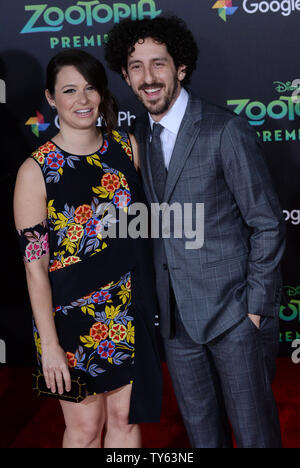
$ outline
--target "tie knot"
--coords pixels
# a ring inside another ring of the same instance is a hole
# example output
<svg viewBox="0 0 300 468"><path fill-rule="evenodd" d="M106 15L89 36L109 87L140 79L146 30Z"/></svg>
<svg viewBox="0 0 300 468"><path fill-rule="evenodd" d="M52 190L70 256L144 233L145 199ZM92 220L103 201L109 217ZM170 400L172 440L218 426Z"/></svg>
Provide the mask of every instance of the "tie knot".
<svg viewBox="0 0 300 468"><path fill-rule="evenodd" d="M152 133L152 137L159 137L161 134L164 128L162 125L155 123L153 124Z"/></svg>

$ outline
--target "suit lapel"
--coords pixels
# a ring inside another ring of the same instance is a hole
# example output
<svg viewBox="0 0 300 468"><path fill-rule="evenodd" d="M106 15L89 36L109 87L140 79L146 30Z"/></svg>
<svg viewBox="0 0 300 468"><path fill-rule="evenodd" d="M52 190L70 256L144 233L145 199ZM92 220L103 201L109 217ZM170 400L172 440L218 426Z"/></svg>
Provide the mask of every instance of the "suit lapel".
<svg viewBox="0 0 300 468"><path fill-rule="evenodd" d="M171 196L185 163L200 132L200 126L197 125L202 116L202 104L200 99L194 97L190 92L189 103L178 134L170 163L166 184L163 202L168 202ZM137 120L135 133L140 147L140 166L145 192L149 203L159 203L154 189L149 157L149 150L150 128L148 113Z"/></svg>
<svg viewBox="0 0 300 468"><path fill-rule="evenodd" d="M194 99L190 92L189 103L180 128L170 162L163 202L168 202L170 198L187 159L198 136L200 131L200 125L197 125L202 117L202 107L200 99Z"/></svg>

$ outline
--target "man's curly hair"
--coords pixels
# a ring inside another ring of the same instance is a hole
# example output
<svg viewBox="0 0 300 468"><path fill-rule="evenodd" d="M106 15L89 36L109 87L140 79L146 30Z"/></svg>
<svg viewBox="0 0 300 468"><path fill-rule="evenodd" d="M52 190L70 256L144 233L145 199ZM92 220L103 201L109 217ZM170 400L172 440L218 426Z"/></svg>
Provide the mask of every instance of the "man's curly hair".
<svg viewBox="0 0 300 468"><path fill-rule="evenodd" d="M123 77L122 72L122 68L127 69L128 56L134 51L134 45L139 41L150 37L160 43L165 44L169 53L173 59L177 70L180 65L186 65L186 76L182 83L184 86L188 83L192 74L196 67L198 55L198 48L193 36L182 19L174 16L168 17L159 16L154 19L132 20L124 20L114 26L108 35L107 41L105 45L105 58L111 70L115 71Z"/></svg>

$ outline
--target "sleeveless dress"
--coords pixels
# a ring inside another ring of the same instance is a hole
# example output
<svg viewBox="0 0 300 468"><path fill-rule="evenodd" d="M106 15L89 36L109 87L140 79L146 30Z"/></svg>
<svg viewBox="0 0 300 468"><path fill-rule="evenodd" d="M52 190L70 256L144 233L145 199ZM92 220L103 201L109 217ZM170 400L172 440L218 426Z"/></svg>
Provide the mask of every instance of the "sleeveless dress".
<svg viewBox="0 0 300 468"><path fill-rule="evenodd" d="M86 383L87 393L92 394L107 392L128 384L133 384L129 422L159 421L161 400L161 372L154 325L157 308L150 245L146 239L134 239L120 234L121 216L124 230L124 218L129 224L130 216L127 211L132 203L145 201L141 183L133 163L132 147L127 133L114 130L112 138L104 135L102 147L95 153L84 156L67 153L50 140L31 155L42 170L46 187L48 211L48 229L50 248L49 276L52 288L55 324L60 344L65 351L70 368L80 373ZM38 360L41 365L41 348L38 330L34 324L34 334Z"/></svg>

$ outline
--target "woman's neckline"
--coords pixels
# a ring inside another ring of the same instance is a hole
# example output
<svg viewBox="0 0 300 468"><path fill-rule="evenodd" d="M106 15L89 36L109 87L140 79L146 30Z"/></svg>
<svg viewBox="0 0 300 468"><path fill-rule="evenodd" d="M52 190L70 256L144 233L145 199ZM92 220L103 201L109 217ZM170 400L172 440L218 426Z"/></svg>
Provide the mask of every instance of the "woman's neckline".
<svg viewBox="0 0 300 468"><path fill-rule="evenodd" d="M51 139L49 141L58 149L66 154L78 157L80 158L89 157L98 152L101 151L107 139L105 134L101 131L102 137L102 143L100 147L95 151L92 152L88 154L84 154L80 155L80 154L71 153L68 151L67 151L61 147Z"/></svg>

